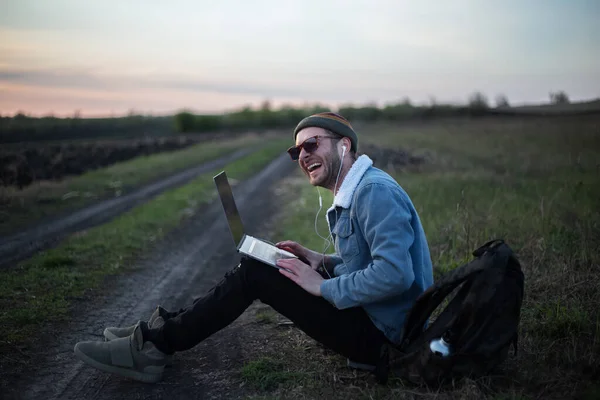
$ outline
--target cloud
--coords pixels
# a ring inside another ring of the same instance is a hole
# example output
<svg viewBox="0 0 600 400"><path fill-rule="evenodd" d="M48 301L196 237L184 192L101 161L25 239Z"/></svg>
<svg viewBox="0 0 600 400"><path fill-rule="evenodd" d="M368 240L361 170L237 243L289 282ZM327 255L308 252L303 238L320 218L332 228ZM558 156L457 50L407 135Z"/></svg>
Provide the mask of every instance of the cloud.
<svg viewBox="0 0 600 400"><path fill-rule="evenodd" d="M186 92L211 92L227 94L306 99L323 97L344 99L348 96L354 97L358 94L371 91L381 93L398 91L392 81L394 77L384 74L373 74L369 76L369 71L333 71L316 74L288 74L287 79L268 80L260 79L255 81L238 79L230 81L207 79L191 76L161 75L103 75L88 70L66 69L50 69L28 70L4 69L0 71L0 80L9 83L50 88L75 88L105 92L126 90L131 91L150 89L159 89ZM364 79L356 79L362 75Z"/></svg>
<svg viewBox="0 0 600 400"><path fill-rule="evenodd" d="M231 83L214 80L204 80L192 77L180 78L174 76L148 75L144 76L128 75L103 75L83 70L63 69L19 70L13 69L0 70L0 81L16 84L28 85L49 88L76 88L99 91L158 89L199 92L214 92L230 94L261 95L281 96L285 97L296 96L305 96L310 93L310 90L288 86L282 86L244 83Z"/></svg>
<svg viewBox="0 0 600 400"><path fill-rule="evenodd" d="M0 69L0 81L45 87L58 87L77 88L98 89L107 88L107 82L89 73L83 71L69 70L51 70L49 69L35 70Z"/></svg>

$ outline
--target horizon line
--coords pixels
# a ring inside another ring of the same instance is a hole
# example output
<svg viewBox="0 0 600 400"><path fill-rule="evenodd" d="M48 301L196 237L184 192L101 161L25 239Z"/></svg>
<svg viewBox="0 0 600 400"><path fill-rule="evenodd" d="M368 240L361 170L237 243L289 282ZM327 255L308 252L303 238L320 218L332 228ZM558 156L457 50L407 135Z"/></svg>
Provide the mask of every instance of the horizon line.
<svg viewBox="0 0 600 400"><path fill-rule="evenodd" d="M129 117L170 117L186 111L195 115L223 115L238 112L249 107L251 111L259 111L261 106L265 102L272 103L268 98L257 104L246 104L216 112L196 110L190 107L185 107L165 112L137 110L133 108L124 112L92 113L87 113L81 108L76 108L70 113L55 113L51 111L43 113L35 113L22 110L6 113L0 110L0 118L13 118L20 115L30 118L38 118L75 119L79 118L84 119L122 118ZM390 106L403 104L408 96L396 102L386 102L382 104L375 102L354 103L350 102L346 103L341 102L334 106L325 102L313 101L300 102L303 104L283 104L277 107L270 107L271 111L278 112L287 107L294 109L299 109L317 107L322 107L337 111L345 107L361 108L374 107L381 109ZM455 107L469 107L469 102L429 102L409 103L409 107L417 108L450 106ZM508 108L537 107L557 105L549 101L543 102L529 102L509 103ZM581 104L600 102L600 96L584 99L572 100L565 104L573 106ZM487 109L504 108L488 104Z"/></svg>

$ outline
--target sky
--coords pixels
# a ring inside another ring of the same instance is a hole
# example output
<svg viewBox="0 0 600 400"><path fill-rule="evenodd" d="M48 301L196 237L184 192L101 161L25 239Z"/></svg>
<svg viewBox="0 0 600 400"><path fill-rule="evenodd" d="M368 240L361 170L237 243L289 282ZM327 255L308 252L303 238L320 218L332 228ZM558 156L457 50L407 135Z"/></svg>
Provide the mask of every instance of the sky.
<svg viewBox="0 0 600 400"><path fill-rule="evenodd" d="M121 115L130 112L165 114L186 108L197 112L223 112L269 100L273 106L321 103L333 108L342 104L395 103L407 97L414 103L444 102L465 103L472 92L481 91L492 101L499 94L505 94L512 104L547 102L551 91L564 90L573 101L600 98L600 1L594 0L419 0L300 0L296 1L276 0L189 0L0 0L0 114L5 115L21 111L34 115L72 115L77 109L81 115Z"/></svg>

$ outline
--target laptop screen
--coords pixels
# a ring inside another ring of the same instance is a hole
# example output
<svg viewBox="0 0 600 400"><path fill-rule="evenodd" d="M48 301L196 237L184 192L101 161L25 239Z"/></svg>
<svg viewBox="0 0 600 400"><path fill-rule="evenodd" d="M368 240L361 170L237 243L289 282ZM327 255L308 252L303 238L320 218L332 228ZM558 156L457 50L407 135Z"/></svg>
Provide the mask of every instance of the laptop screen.
<svg viewBox="0 0 600 400"><path fill-rule="evenodd" d="M236 247L240 243L243 237L244 233L243 225L236 205L234 200L232 191L227 178L225 171L223 171L215 176L214 180L225 212L229 227L233 237Z"/></svg>

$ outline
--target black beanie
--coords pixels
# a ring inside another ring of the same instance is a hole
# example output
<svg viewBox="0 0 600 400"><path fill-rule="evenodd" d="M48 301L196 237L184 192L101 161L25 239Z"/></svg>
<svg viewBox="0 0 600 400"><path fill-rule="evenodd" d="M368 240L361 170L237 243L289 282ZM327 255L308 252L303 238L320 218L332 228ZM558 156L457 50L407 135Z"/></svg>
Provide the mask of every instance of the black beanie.
<svg viewBox="0 0 600 400"><path fill-rule="evenodd" d="M305 118L298 124L294 131L294 142L299 131L308 127L317 127L325 129L342 136L350 138L351 144L351 150L355 152L357 151L358 143L358 138L356 133L348 121L340 115L332 112L325 112L321 113L315 114Z"/></svg>

